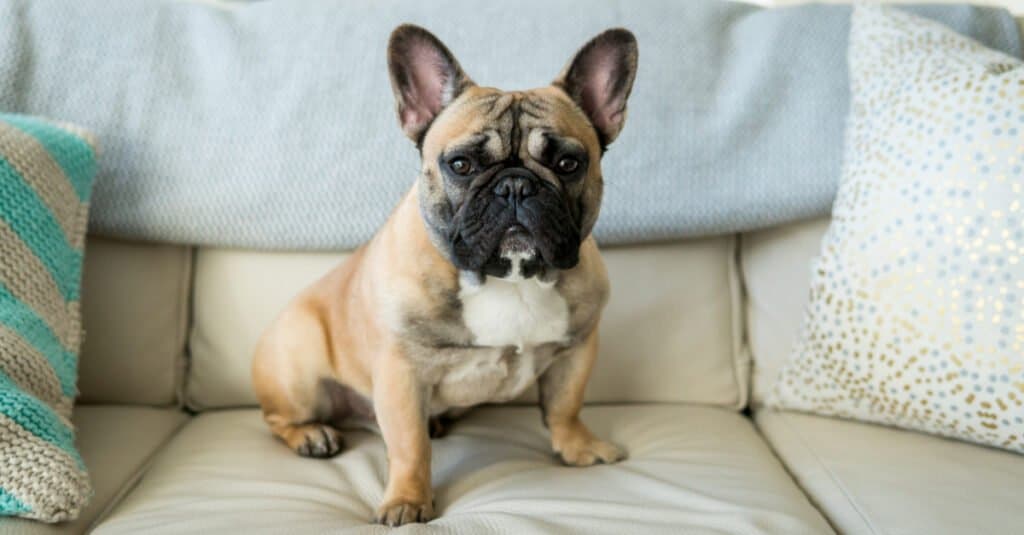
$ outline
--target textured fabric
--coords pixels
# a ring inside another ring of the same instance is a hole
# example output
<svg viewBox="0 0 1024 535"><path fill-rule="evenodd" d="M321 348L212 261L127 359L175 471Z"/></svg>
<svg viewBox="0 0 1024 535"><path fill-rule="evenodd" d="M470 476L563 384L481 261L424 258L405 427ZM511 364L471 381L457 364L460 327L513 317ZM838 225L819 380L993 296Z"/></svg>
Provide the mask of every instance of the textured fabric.
<svg viewBox="0 0 1024 535"><path fill-rule="evenodd" d="M164 244L129 242L89 237L83 270L82 311L85 333L80 360L78 403L119 403L164 406L176 404L184 378L185 350L191 287L192 250L187 247Z"/></svg>
<svg viewBox="0 0 1024 535"><path fill-rule="evenodd" d="M997 5L1008 9L1017 16L1024 14L1024 0L995 0L985 5ZM808 3L808 0L754 0L754 3L766 6L778 7L789 6ZM893 4L905 5L903 4L919 4L952 3L956 0L908 0ZM838 3L849 4L854 3L854 0L821 0L821 3ZM233 1L231 0L212 0L215 1Z"/></svg>
<svg viewBox="0 0 1024 535"><path fill-rule="evenodd" d="M1024 238L1024 62L986 48L938 24L894 9L866 5L855 10L850 41L852 104L843 174L831 221L812 275L811 297L800 341L768 404L777 406L897 425L1024 452L1024 265L1018 245Z"/></svg>
<svg viewBox="0 0 1024 535"><path fill-rule="evenodd" d="M630 458L618 464L583 468L562 466L552 454L537 408L478 408L456 423L447 437L433 441L433 482L440 518L425 525L406 526L395 532L415 534L646 534L824 534L832 531L780 465L747 418L725 409L674 405L586 406L581 416L595 431L626 448ZM392 529L368 523L383 493L386 458L383 440L365 431L346 431L347 450L329 461L300 458L271 436L256 410L206 412L189 423L157 457L137 487L95 530L95 535L204 533L289 534L342 533L391 533Z"/></svg>
<svg viewBox="0 0 1024 535"><path fill-rule="evenodd" d="M600 354L588 384L586 400L602 402L695 402L739 409L746 405L749 369L739 350L742 332L738 275L734 266L735 241L731 236L661 244L606 248L602 251L613 290L600 324ZM198 410L257 405L251 386L251 358L259 336L292 297L338 264L345 255L318 253L274 253L203 248L196 255L195 294L186 395L188 407Z"/></svg>
<svg viewBox="0 0 1024 535"><path fill-rule="evenodd" d="M83 534L119 501L121 495L130 490L147 465L150 459L189 418L181 410L138 407L91 405L76 404L72 419L76 431L76 444L89 471L94 493L89 503L74 521L48 524L17 518L0 518L0 535L68 535Z"/></svg>
<svg viewBox="0 0 1024 535"><path fill-rule="evenodd" d="M14 515L52 522L75 517L91 492L85 468L74 445L72 427L68 420L76 390L77 354L80 342L79 287L90 191L96 168L93 149L85 134L74 128L59 126L24 116L0 114L0 515Z"/></svg>
<svg viewBox="0 0 1024 535"><path fill-rule="evenodd" d="M1019 491L1024 475L1024 458L1010 452L893 428L804 414L764 410L756 413L755 420L764 437L811 500L841 534L920 535L1004 534L1020 532L1024 507L1024 494Z"/></svg>
<svg viewBox="0 0 1024 535"><path fill-rule="evenodd" d="M605 205L595 233L602 244L665 239L754 228L827 213L836 188L847 97L845 57L849 7L811 6L773 10L713 0L603 0L520 0L512 13L505 4L455 0L428 3L413 0L257 2L219 8L193 2L114 0L0 0L0 108L63 117L92 127L104 140L106 158L96 191L91 230L108 235L164 241L284 249L340 249L353 247L373 234L412 183L418 169L416 151L399 130L384 63L388 33L400 22L415 22L436 31L478 83L512 89L547 84L587 39L607 27L621 25L635 31L640 43L640 67L624 132L613 144L604 165ZM1019 31L1006 11L956 6L914 8L1004 51L1020 55Z"/></svg>

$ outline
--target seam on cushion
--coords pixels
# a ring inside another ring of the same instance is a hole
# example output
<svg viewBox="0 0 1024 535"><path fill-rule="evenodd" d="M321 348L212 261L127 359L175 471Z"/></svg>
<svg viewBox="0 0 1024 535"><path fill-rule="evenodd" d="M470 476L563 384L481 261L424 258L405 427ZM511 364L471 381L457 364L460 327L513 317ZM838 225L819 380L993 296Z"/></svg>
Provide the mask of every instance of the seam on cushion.
<svg viewBox="0 0 1024 535"><path fill-rule="evenodd" d="M867 528L874 534L881 534L886 533L873 524L870 519L860 505L853 497L852 493L842 484L841 480L828 466L808 443L797 427L788 421L786 413L781 411L772 411L778 416L778 420L790 431L790 435L794 437L799 444L806 452L821 468L829 477L835 487L839 489L850 505L857 513ZM808 498L814 499L808 491ZM819 510L824 508L819 505ZM827 519L829 515L825 515Z"/></svg>
<svg viewBox="0 0 1024 535"><path fill-rule="evenodd" d="M193 419L188 414L165 438L139 465L110 498L107 503L85 529L83 533L92 533L100 524L106 520L113 511L137 486L142 477L149 469L153 461L167 446L182 429Z"/></svg>
<svg viewBox="0 0 1024 535"><path fill-rule="evenodd" d="M753 322L751 312L754 304L749 286L748 275L745 263L745 233L739 233L737 237L737 246L736 259L741 295L742 340L744 355L746 360L748 381L747 390L747 408L752 411L758 409L763 405L763 399L760 403L755 395L756 379L755 375L758 369L758 362L753 349L751 339L751 326Z"/></svg>
<svg viewBox="0 0 1024 535"><path fill-rule="evenodd" d="M194 247L183 247L184 251L181 262L182 271L177 290L177 321L175 337L176 347L173 370L173 406L182 410L185 406L185 383L187 379L190 358L189 351L190 331L192 316L191 312L192 304L192 281L194 270Z"/></svg>
<svg viewBox="0 0 1024 535"><path fill-rule="evenodd" d="M193 274L189 293L190 299L190 323L187 330L187 341L185 351L187 357L184 369L185 376L181 384L181 397L183 409L189 414L196 415L212 410L233 410L258 408L259 405L237 400L226 403L212 403L203 397L202 390L196 383L200 379L194 368L198 361L195 359L196 345L202 345L205 349L207 361L216 352L212 349L215 344L212 340L214 336L205 332L211 330L206 323L201 323L196 319L199 315L198 292L199 262L203 261L209 265L211 254L215 259L218 252L230 251L230 249L198 245L193 248L192 270ZM347 254L352 251L347 249L340 252ZM209 274L204 280L211 278ZM212 284L207 280L206 285ZM211 314L207 311L207 317Z"/></svg>
<svg viewBox="0 0 1024 535"><path fill-rule="evenodd" d="M742 299L743 345L747 368L748 385L747 392L747 406L752 411L761 409L765 406L763 392L759 400L755 393L757 386L758 360L753 349L751 339L752 311L756 306L749 288L748 275L744 261L745 257L744 238L749 233L742 233L738 235L737 254L737 266L742 293ZM769 310L765 309L760 311L764 315L770 314Z"/></svg>
<svg viewBox="0 0 1024 535"><path fill-rule="evenodd" d="M733 408L740 410L747 408L751 383L751 370L749 353L746 349L746 324L744 314L745 293L743 288L740 270L740 258L741 238L740 234L733 234L731 238L731 252L727 266L730 290L730 314L731 358L737 395Z"/></svg>

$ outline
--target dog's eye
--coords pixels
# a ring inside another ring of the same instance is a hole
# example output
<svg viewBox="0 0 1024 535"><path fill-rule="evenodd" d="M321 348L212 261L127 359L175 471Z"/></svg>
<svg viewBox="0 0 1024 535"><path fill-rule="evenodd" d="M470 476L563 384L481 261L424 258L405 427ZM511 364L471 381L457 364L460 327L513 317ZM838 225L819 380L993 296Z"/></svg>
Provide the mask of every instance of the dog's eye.
<svg viewBox="0 0 1024 535"><path fill-rule="evenodd" d="M472 169L472 165L468 159L463 157L458 157L451 160L448 164L451 170L456 174L464 176L469 174Z"/></svg>
<svg viewBox="0 0 1024 535"><path fill-rule="evenodd" d="M575 171L579 168L579 161L574 158L566 157L560 159L557 163L557 168L560 173L566 174L571 173Z"/></svg>

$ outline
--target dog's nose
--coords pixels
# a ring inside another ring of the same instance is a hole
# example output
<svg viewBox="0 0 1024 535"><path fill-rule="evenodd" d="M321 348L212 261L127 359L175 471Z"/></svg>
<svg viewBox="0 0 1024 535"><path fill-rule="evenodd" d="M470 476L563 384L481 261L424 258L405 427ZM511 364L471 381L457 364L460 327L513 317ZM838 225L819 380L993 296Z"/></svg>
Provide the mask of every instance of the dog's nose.
<svg viewBox="0 0 1024 535"><path fill-rule="evenodd" d="M536 186L531 179L525 177L513 175L500 179L494 187L494 193L499 197L509 200L520 201L536 194L537 192Z"/></svg>

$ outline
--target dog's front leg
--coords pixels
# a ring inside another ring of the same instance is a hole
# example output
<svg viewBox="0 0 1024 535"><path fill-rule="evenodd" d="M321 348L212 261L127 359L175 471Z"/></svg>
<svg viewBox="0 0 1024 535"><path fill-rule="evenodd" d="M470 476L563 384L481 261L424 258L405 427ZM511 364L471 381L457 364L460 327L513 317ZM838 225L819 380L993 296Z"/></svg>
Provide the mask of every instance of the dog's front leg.
<svg viewBox="0 0 1024 535"><path fill-rule="evenodd" d="M431 450L427 426L427 390L418 380L411 364L397 353L382 357L374 374L373 402L377 421L386 444L388 461L388 478L383 501L376 514L376 522L390 526L397 526L417 522L426 522L434 518L431 483Z"/></svg>
<svg viewBox="0 0 1024 535"><path fill-rule="evenodd" d="M558 357L539 379L540 401L544 423L550 429L552 448L566 464L577 466L588 466L598 462L611 463L622 459L626 456L620 448L593 435L579 417L583 402L584 390L597 354L598 339L596 326L584 342Z"/></svg>

